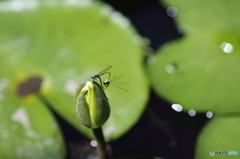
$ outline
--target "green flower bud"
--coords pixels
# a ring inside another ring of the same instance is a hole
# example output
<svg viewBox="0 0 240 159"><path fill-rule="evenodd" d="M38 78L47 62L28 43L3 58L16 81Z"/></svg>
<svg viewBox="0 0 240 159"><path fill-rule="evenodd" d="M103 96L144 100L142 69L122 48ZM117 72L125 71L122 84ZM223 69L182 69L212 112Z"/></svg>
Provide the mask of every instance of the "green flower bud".
<svg viewBox="0 0 240 159"><path fill-rule="evenodd" d="M77 116L81 123L87 127L94 129L100 127L106 122L109 117L110 113L110 108L107 97L106 97L105 93L102 88L97 82L93 81L87 81L87 83L81 83L76 90L75 97L75 103Z"/></svg>

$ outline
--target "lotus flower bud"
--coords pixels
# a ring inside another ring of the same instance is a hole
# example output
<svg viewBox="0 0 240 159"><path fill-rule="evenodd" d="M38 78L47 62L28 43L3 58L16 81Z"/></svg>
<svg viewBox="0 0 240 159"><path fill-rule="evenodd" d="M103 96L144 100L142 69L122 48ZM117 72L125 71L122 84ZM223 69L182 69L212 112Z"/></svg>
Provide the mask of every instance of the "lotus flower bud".
<svg viewBox="0 0 240 159"><path fill-rule="evenodd" d="M97 82L93 81L87 81L87 83L81 83L76 90L75 97L75 103L77 116L81 123L87 127L94 129L100 127L106 122L109 117L110 113L110 108L107 97L106 97L105 93L102 88Z"/></svg>

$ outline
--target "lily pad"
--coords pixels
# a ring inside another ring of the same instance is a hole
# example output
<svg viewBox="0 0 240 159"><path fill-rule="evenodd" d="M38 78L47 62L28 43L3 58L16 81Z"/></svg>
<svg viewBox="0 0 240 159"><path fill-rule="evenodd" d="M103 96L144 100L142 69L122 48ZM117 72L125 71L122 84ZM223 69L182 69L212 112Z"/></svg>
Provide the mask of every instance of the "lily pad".
<svg viewBox="0 0 240 159"><path fill-rule="evenodd" d="M180 40L169 43L160 49L157 55L150 58L148 68L150 78L153 84L153 86L156 92L171 102L181 104L185 110L192 109L203 112L211 110L215 112L224 112L224 113L236 111L240 111L240 106L239 108L240 100L238 94L240 94L240 73L238 69L240 66L239 62L240 58L239 54L240 50L238 43L238 39L240 32L236 31L233 37L229 38L229 32L225 34L220 33L210 40L209 40L207 36L187 36ZM229 45L232 52L226 52L227 45ZM223 37L225 37L226 41L231 41L231 43L225 43Z"/></svg>
<svg viewBox="0 0 240 159"><path fill-rule="evenodd" d="M89 80L91 76L96 74L111 64L114 67L109 71L114 75L123 75L121 80L130 82L131 84L120 86L129 91L126 92L110 84L106 90L106 94L109 99L111 110L111 114L109 119L103 127L107 140L118 138L130 129L136 123L143 111L148 98L148 83L142 67L142 63L144 46L140 37L131 27L129 21L113 10L108 6L97 2L87 1L58 1L50 3L37 1L39 3L23 8L20 12L6 11L0 15L3 25L0 26L0 40L1 44L14 42L15 40L19 41L20 48L14 45L5 50L4 55L13 57L13 67L19 72L23 72L26 76L37 75L43 79L43 83L40 89L42 94L51 104L54 109L64 118L84 134L92 139L93 136L90 129L86 128L77 120L73 97L77 84ZM103 80L108 77L102 76ZM28 4L23 3L23 6Z"/></svg>
<svg viewBox="0 0 240 159"><path fill-rule="evenodd" d="M240 132L240 128L238 127L240 120L240 118L238 117L221 118L215 117L206 125L202 131L199 137L198 137L196 149L196 159L202 159L202 158L206 159L217 158L221 159L230 158L236 159L239 158L240 147L239 145L240 141L239 136ZM230 151L237 151L239 155L233 155L229 156L223 155L217 155L211 156L210 153L211 150L218 152L221 151L225 151L223 152Z"/></svg>
<svg viewBox="0 0 240 159"><path fill-rule="evenodd" d="M0 158L22 158L20 159L33 158L37 159L44 158L65 158L65 148L64 144L59 128L54 119L52 115L45 106L41 103L33 96L29 96L23 99L18 98L13 92L9 93L3 93L0 102L0 153ZM6 88L11 84L6 78L0 80L1 88Z"/></svg>
<svg viewBox="0 0 240 159"><path fill-rule="evenodd" d="M239 8L240 2L237 0L228 1L210 0L212 1L204 0L194 0L190 1L180 0L163 0L164 3L167 8L167 12L173 15L178 24L180 30L184 32L185 34L189 34L199 32L202 34L211 34L212 32L219 31L230 26L236 29L240 27L239 18L240 11Z"/></svg>

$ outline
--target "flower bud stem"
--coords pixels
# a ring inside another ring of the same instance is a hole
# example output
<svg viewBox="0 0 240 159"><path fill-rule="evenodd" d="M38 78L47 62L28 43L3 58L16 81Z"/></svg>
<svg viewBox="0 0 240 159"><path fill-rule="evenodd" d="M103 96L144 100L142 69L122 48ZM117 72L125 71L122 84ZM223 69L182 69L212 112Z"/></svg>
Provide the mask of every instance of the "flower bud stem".
<svg viewBox="0 0 240 159"><path fill-rule="evenodd" d="M99 159L110 159L109 153L108 152L106 148L106 143L103 135L102 128L100 127L96 129L92 129L96 140L97 142L97 153L99 157Z"/></svg>

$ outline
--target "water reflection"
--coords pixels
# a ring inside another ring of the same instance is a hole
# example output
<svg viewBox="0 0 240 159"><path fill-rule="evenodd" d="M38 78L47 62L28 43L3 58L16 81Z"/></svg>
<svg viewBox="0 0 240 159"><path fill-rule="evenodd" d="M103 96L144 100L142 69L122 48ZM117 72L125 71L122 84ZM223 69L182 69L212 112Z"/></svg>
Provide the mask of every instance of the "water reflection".
<svg viewBox="0 0 240 159"><path fill-rule="evenodd" d="M115 23L117 23L120 27L125 28L127 28L130 24L129 20L127 18L123 17L121 13L116 11L112 13L110 17L111 17L111 20Z"/></svg>
<svg viewBox="0 0 240 159"><path fill-rule="evenodd" d="M35 9L38 5L38 1L27 1L16 0L12 1L0 2L0 12L13 11L19 12L23 10L30 9Z"/></svg>
<svg viewBox="0 0 240 159"><path fill-rule="evenodd" d="M166 72L170 73L170 74L175 72L176 68L174 65L167 65L165 68Z"/></svg>
<svg viewBox="0 0 240 159"><path fill-rule="evenodd" d="M70 95L74 95L75 92L78 85L78 83L76 81L72 80L67 80L65 83L65 88L66 92L70 94Z"/></svg>
<svg viewBox="0 0 240 159"><path fill-rule="evenodd" d="M84 7L89 6L92 2L92 0L68 0L64 1L52 0L45 1L29 0L13 0L9 1L5 1L1 2L0 0L0 12L4 12L11 11L20 12L25 10L29 10L37 8L41 4L51 7L52 6L60 5L67 6L73 6Z"/></svg>
<svg viewBox="0 0 240 159"><path fill-rule="evenodd" d="M172 107L175 111L180 112L184 109L183 108L180 104L172 104Z"/></svg>
<svg viewBox="0 0 240 159"><path fill-rule="evenodd" d="M97 145L97 141L93 140L90 142L90 144L92 147L96 147Z"/></svg>
<svg viewBox="0 0 240 159"><path fill-rule="evenodd" d="M196 115L196 111L194 109L190 109L188 112L189 116L195 116Z"/></svg>
<svg viewBox="0 0 240 159"><path fill-rule="evenodd" d="M113 12L113 8L110 6L105 4L105 5L102 6L101 12L105 15L107 15L107 16Z"/></svg>
<svg viewBox="0 0 240 159"><path fill-rule="evenodd" d="M171 6L169 7L168 7L166 11L168 16L172 17L176 17L179 13L179 11L177 7Z"/></svg>
<svg viewBox="0 0 240 159"><path fill-rule="evenodd" d="M78 6L76 5L81 6L87 6L91 4L92 2L92 0L66 0L66 5Z"/></svg>
<svg viewBox="0 0 240 159"><path fill-rule="evenodd" d="M224 42L220 45L220 49L221 48L223 52L228 53L228 54L233 52L234 48L232 44L225 42Z"/></svg>
<svg viewBox="0 0 240 159"><path fill-rule="evenodd" d="M208 118L212 118L213 117L213 113L210 111L209 110L206 114L207 119Z"/></svg>

